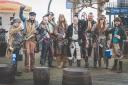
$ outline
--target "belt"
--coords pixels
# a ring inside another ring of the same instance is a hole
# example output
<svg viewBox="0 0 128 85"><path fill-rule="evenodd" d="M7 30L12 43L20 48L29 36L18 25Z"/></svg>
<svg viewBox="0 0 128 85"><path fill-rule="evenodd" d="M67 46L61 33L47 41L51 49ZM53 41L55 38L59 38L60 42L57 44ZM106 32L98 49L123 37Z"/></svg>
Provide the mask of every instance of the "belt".
<svg viewBox="0 0 128 85"><path fill-rule="evenodd" d="M71 40L74 42L78 42L78 40Z"/></svg>

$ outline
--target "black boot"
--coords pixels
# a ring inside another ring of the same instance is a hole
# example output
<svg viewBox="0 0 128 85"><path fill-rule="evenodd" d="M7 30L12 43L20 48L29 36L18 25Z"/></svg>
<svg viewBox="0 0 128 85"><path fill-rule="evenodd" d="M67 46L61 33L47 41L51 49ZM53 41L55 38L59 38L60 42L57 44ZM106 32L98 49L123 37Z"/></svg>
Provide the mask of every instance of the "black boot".
<svg viewBox="0 0 128 85"><path fill-rule="evenodd" d="M89 66L88 60L88 56L86 56L84 60L85 60L85 68L88 68Z"/></svg>
<svg viewBox="0 0 128 85"><path fill-rule="evenodd" d="M109 59L107 57L105 60L106 65L106 69L108 69L109 63Z"/></svg>
<svg viewBox="0 0 128 85"><path fill-rule="evenodd" d="M119 68L117 72L120 73L122 72L122 61L119 61Z"/></svg>
<svg viewBox="0 0 128 85"><path fill-rule="evenodd" d="M81 64L80 60L77 60L77 67L80 67L81 65Z"/></svg>
<svg viewBox="0 0 128 85"><path fill-rule="evenodd" d="M69 66L72 66L72 60L69 60Z"/></svg>
<svg viewBox="0 0 128 85"><path fill-rule="evenodd" d="M117 71L117 67L118 59L114 59L114 64L111 70L113 71Z"/></svg>
<svg viewBox="0 0 128 85"><path fill-rule="evenodd" d="M94 57L94 63L93 64L94 68L97 68L97 61L98 61L96 57Z"/></svg>
<svg viewBox="0 0 128 85"><path fill-rule="evenodd" d="M100 69L101 67L101 59L100 57L98 61L99 67Z"/></svg>

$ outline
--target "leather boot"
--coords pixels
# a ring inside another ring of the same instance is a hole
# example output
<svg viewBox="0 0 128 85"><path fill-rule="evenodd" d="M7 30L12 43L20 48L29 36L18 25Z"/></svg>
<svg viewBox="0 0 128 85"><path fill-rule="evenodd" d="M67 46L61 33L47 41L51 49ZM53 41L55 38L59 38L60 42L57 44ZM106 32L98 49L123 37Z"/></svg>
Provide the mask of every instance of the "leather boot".
<svg viewBox="0 0 128 85"><path fill-rule="evenodd" d="M100 69L101 67L101 59L100 57L98 61L99 67Z"/></svg>
<svg viewBox="0 0 128 85"><path fill-rule="evenodd" d="M80 67L81 65L81 64L80 60L77 60L77 67Z"/></svg>
<svg viewBox="0 0 128 85"><path fill-rule="evenodd" d="M117 72L120 73L122 72L122 63L124 62L120 61L119 62L119 68Z"/></svg>
<svg viewBox="0 0 128 85"><path fill-rule="evenodd" d="M72 60L69 60L69 66L72 66Z"/></svg>
<svg viewBox="0 0 128 85"><path fill-rule="evenodd" d="M85 60L85 68L88 68L89 66L88 60L88 56L86 56L84 60Z"/></svg>
<svg viewBox="0 0 128 85"><path fill-rule="evenodd" d="M107 59L109 58L105 59L106 65L106 69L108 69L109 63L109 59Z"/></svg>
<svg viewBox="0 0 128 85"><path fill-rule="evenodd" d="M97 61L98 60L94 59L94 65L93 63L94 68L97 68Z"/></svg>
<svg viewBox="0 0 128 85"><path fill-rule="evenodd" d="M117 69L117 67L118 59L114 59L114 64L111 70L114 71L118 70Z"/></svg>

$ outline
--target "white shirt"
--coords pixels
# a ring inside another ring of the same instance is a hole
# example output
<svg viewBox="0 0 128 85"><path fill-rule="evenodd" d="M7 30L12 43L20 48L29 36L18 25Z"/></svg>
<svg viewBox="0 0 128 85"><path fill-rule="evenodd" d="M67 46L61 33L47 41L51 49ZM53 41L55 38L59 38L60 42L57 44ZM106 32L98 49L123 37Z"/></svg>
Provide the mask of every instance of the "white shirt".
<svg viewBox="0 0 128 85"><path fill-rule="evenodd" d="M72 40L78 40L78 26L75 31L75 28L73 26L73 31Z"/></svg>

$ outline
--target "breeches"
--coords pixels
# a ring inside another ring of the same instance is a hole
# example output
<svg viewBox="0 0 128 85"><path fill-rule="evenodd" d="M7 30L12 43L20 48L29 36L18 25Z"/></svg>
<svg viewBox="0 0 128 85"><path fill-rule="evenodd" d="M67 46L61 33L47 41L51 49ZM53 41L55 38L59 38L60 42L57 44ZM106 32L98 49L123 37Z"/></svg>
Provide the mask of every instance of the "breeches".
<svg viewBox="0 0 128 85"><path fill-rule="evenodd" d="M71 42L70 47L71 57L69 57L69 60L71 60L76 56L77 61L78 60L81 60L81 52L80 47L78 42ZM75 56L73 55L76 54Z"/></svg>
<svg viewBox="0 0 128 85"><path fill-rule="evenodd" d="M32 41L26 41L25 45L26 49L25 63L26 68L29 69L33 68L33 66L35 62L35 51L34 53L36 44Z"/></svg>

